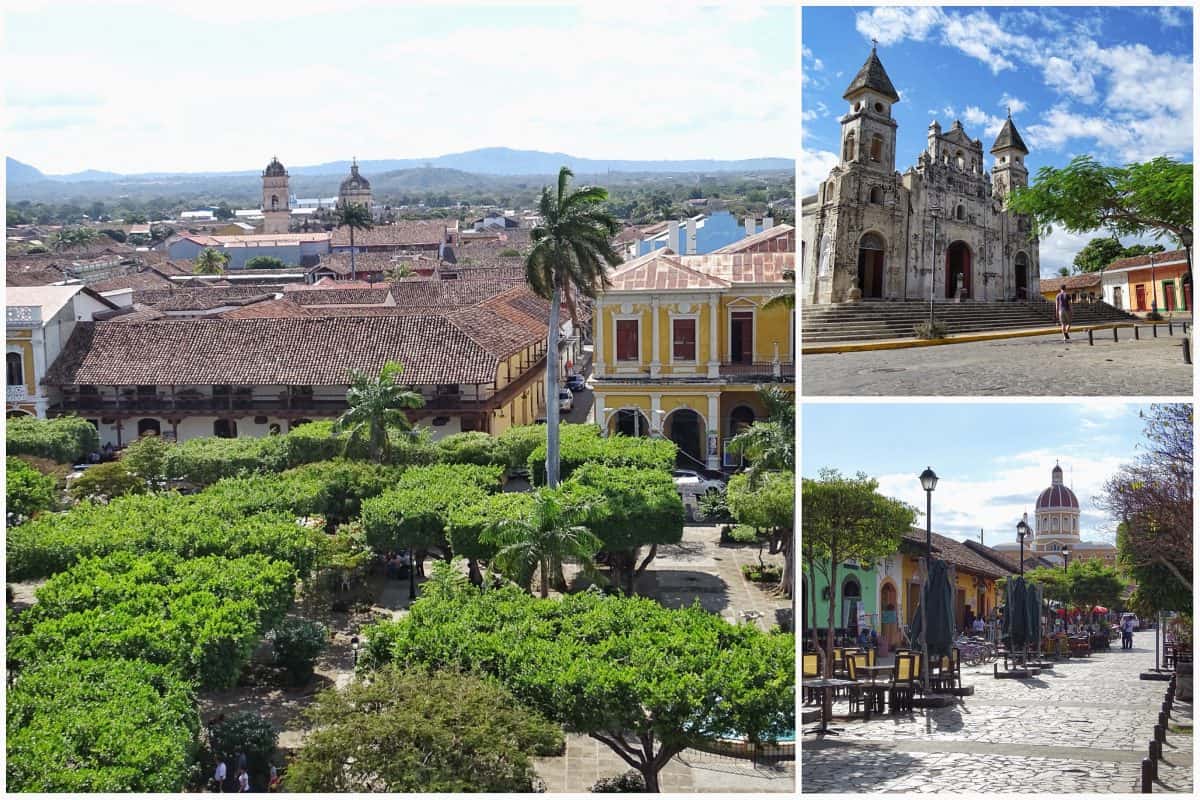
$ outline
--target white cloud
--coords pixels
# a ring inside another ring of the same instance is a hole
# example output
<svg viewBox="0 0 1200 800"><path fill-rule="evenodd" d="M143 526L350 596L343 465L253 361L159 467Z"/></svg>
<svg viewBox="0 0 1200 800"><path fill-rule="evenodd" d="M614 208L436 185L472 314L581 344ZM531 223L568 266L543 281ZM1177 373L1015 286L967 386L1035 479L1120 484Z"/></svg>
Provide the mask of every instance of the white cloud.
<svg viewBox="0 0 1200 800"><path fill-rule="evenodd" d="M800 196L804 197L816 193L819 184L827 178L831 169L839 163L839 159L836 153L823 150L814 150L805 148L802 153L797 165L797 180Z"/></svg>
<svg viewBox="0 0 1200 800"><path fill-rule="evenodd" d="M1021 99L1010 95L1004 92L998 104L1014 113L1020 113L1028 108L1027 103Z"/></svg>
<svg viewBox="0 0 1200 800"><path fill-rule="evenodd" d="M1039 245L1040 272L1043 279L1057 277L1059 269L1063 267L1071 268L1076 255L1090 241L1095 238L1111 238L1111 233L1103 230L1096 230L1076 234L1055 228L1049 236L1041 238ZM1152 236L1145 235L1134 237L1125 237L1120 240L1126 246L1137 244L1152 244L1156 243Z"/></svg>
<svg viewBox="0 0 1200 800"><path fill-rule="evenodd" d="M802 113L802 122L811 122L828 116L829 110L825 103L818 101L814 108L805 109Z"/></svg>
<svg viewBox="0 0 1200 800"><path fill-rule="evenodd" d="M1154 9L1160 21L1164 27L1181 27L1187 24L1185 16L1184 9L1177 6L1164 6Z"/></svg>
<svg viewBox="0 0 1200 800"><path fill-rule="evenodd" d="M1007 32L987 11L981 11L960 15L944 15L943 42L987 64L994 74L1007 69L1014 69L1016 65L1013 59L1020 58L1036 47L1037 43L1028 36Z"/></svg>
<svg viewBox="0 0 1200 800"><path fill-rule="evenodd" d="M1074 112L1063 104L1049 110L1038 123L1032 124L1026 129L1031 147L1059 150L1069 143L1079 140L1096 142L1103 150L1110 151L1125 161L1143 161L1160 155L1185 156L1192 151L1192 138L1191 118L1161 113L1143 117L1107 114L1100 116L1091 116Z"/></svg>
<svg viewBox="0 0 1200 800"><path fill-rule="evenodd" d="M1005 118L988 114L981 109L975 106L968 106L963 112L963 119L969 124L975 126L982 126L984 133L989 137L995 137L999 132L1005 121Z"/></svg>
<svg viewBox="0 0 1200 800"><path fill-rule="evenodd" d="M1092 102L1096 97L1094 81L1091 72L1067 60L1056 56L1047 58L1043 66L1043 75L1046 85L1062 94L1070 96L1086 102Z"/></svg>
<svg viewBox="0 0 1200 800"><path fill-rule="evenodd" d="M944 14L940 9L928 6L916 7L884 7L856 13L856 29L867 38L876 38L881 45L888 45L907 39L922 41L927 37L931 30L944 21Z"/></svg>

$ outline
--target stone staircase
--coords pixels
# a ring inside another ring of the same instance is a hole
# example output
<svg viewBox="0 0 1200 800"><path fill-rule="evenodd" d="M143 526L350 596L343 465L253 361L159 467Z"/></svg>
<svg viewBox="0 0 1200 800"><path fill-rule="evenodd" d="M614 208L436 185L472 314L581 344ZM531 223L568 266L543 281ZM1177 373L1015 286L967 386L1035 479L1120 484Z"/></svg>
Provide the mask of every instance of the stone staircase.
<svg viewBox="0 0 1200 800"><path fill-rule="evenodd" d="M804 346L856 341L866 341L914 337L914 326L929 319L929 302L912 300L904 301L865 300L854 304L804 305L801 309L801 330ZM1023 302L987 302L935 303L934 318L944 326L947 334L961 334L1057 326L1053 303L1043 300ZM1073 306L1072 324L1076 326L1138 321L1136 317L1103 302L1077 304Z"/></svg>

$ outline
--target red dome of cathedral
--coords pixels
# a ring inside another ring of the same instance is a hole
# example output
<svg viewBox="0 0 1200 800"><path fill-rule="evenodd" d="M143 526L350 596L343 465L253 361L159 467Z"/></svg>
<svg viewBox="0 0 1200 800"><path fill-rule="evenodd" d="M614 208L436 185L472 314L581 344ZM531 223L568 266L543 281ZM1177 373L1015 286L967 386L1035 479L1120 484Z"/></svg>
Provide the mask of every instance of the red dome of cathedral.
<svg viewBox="0 0 1200 800"><path fill-rule="evenodd" d="M1079 503L1074 492L1063 484L1063 473L1060 466L1056 465L1052 471L1052 485L1046 489L1040 494L1036 503L1036 510L1063 509L1079 510Z"/></svg>

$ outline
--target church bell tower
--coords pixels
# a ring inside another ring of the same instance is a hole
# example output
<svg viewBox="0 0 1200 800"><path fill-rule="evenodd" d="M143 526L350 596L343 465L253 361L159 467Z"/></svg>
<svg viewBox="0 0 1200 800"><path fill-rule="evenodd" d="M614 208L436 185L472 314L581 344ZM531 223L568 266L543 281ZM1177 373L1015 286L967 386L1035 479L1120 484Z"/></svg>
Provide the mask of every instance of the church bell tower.
<svg viewBox="0 0 1200 800"><path fill-rule="evenodd" d="M1028 173L1023 161L1029 152L1014 124L1010 113L990 151L996 159L992 169L993 182L993 195L1000 199L1005 199L1013 188L1028 186Z"/></svg>
<svg viewBox="0 0 1200 800"><path fill-rule="evenodd" d="M264 217L263 233L288 233L290 218L289 195L289 179L287 171L274 156L262 174L263 191L262 209Z"/></svg>
<svg viewBox="0 0 1200 800"><path fill-rule="evenodd" d="M841 118L842 144L840 164L845 167L854 164L889 175L895 171L895 148L897 124L891 114L891 108L900 98L878 57L874 41L871 53L843 94L849 105L848 113Z"/></svg>

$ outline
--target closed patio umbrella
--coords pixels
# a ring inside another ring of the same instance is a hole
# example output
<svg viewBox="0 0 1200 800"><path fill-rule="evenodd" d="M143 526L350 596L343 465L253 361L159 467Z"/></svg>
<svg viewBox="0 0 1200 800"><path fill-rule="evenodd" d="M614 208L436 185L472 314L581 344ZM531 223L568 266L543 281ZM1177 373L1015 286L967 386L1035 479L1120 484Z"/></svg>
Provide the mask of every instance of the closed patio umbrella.
<svg viewBox="0 0 1200 800"><path fill-rule="evenodd" d="M1019 576L1008 580L1005 587L1006 605L1003 630L1004 637L1008 639L1010 648L1014 651L1023 650L1028 642L1028 616L1026 606L1026 595L1024 579Z"/></svg>
<svg viewBox="0 0 1200 800"><path fill-rule="evenodd" d="M1040 652L1042 637L1042 588L1035 583L1025 584L1025 594L1026 612L1028 616L1028 639Z"/></svg>
<svg viewBox="0 0 1200 800"><path fill-rule="evenodd" d="M930 564L929 578L923 590L920 602L926 605L926 614L929 625L927 644L931 657L949 656L953 646L955 627L953 595L945 562L940 560L933 560ZM912 626L913 641L919 641L921 630L921 619L919 605Z"/></svg>

